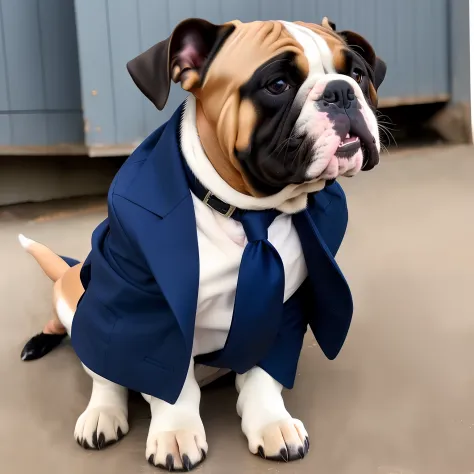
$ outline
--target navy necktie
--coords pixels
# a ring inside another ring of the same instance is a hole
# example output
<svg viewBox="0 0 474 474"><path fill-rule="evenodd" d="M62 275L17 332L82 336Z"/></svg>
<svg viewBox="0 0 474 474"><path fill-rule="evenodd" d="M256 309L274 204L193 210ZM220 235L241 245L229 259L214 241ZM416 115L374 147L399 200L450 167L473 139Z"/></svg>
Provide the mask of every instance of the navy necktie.
<svg viewBox="0 0 474 474"><path fill-rule="evenodd" d="M281 324L283 309L285 281L284 267L280 256L275 248L268 240L268 228L280 212L273 210L266 211L237 211L232 217L242 223L248 242L244 250L239 271L231 328L224 348L220 351L199 357L200 362L222 367L228 367L239 373L243 373L249 370L266 355L275 339ZM237 352L239 357L234 357Z"/></svg>
<svg viewBox="0 0 474 474"><path fill-rule="evenodd" d="M239 373L244 373L259 363L267 354L276 340L283 319L284 288L285 282L284 269L280 256L268 239L268 228L280 212L272 211L237 211L232 217L241 222L247 235L248 243L244 251L239 272L232 323L225 346L222 350L199 356L196 361L212 366L229 368ZM352 313L352 299L350 290L344 277L325 243L308 210L293 215L293 222L301 242L307 266L311 289L306 309L313 332L323 351L329 359L334 359L342 346L350 325Z"/></svg>

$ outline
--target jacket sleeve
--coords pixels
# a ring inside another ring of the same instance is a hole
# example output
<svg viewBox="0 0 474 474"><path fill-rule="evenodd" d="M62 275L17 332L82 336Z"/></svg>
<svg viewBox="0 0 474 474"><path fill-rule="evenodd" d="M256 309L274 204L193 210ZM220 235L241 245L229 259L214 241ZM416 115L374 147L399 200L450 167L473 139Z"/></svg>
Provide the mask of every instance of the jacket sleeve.
<svg viewBox="0 0 474 474"><path fill-rule="evenodd" d="M83 266L81 277L85 292L77 307L72 326L72 344L82 362L91 370L120 384L111 367L119 364L120 353L129 353L132 359L141 359L146 356L145 350L149 345L149 339L164 328L157 327L156 315L163 303L162 295L144 260L132 239L121 225L119 214L120 208L115 208L112 195L109 199L109 215L94 231L92 237L92 249ZM113 364L109 359L113 358Z"/></svg>

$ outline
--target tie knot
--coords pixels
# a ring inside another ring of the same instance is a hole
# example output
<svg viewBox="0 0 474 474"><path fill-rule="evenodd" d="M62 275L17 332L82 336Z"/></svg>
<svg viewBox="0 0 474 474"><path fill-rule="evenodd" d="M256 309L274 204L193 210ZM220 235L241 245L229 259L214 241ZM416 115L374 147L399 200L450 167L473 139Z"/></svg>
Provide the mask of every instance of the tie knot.
<svg viewBox="0 0 474 474"><path fill-rule="evenodd" d="M234 214L234 218L242 223L246 235L249 242L254 242L268 239L268 228L279 213L277 210L266 210L264 211L246 211Z"/></svg>

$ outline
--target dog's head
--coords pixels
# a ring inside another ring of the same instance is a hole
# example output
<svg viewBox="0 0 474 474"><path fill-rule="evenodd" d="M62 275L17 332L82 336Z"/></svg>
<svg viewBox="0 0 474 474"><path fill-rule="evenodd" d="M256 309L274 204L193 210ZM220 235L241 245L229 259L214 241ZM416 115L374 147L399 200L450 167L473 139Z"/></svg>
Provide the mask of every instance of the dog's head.
<svg viewBox="0 0 474 474"><path fill-rule="evenodd" d="M321 25L299 22L293 23L274 21L243 23L235 21L221 25L215 25L201 19L189 19L178 25L169 38L157 44L128 63L128 70L139 89L161 110L166 104L172 79L195 96L200 120L206 123L199 132L205 150L208 154L220 156L210 161L222 161L240 175L250 194L261 196L275 194L290 184L301 184L316 180L331 180L341 175L352 176L362 170L372 169L379 161L380 144L375 110L377 105L377 90L385 76L386 67L368 42L358 34L348 31L336 32L334 25L325 18Z"/></svg>

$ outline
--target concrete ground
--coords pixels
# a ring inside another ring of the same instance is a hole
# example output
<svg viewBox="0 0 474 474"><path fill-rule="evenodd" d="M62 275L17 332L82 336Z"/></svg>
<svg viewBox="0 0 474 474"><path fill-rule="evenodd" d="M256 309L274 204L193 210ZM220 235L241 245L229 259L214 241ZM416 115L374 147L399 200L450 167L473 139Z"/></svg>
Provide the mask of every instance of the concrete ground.
<svg viewBox="0 0 474 474"><path fill-rule="evenodd" d="M459 146L406 151L384 156L381 166L352 180L341 180L350 201L350 225L338 259L352 287L355 304L354 322L342 353L335 362L326 361L312 337L308 336L303 350L295 389L285 395L290 413L304 421L312 441L310 454L304 460L286 465L263 460L249 454L235 411L236 394L231 384L204 390L202 410L210 447L209 458L198 470L207 474L277 473L356 474L465 474L474 473L474 252L472 247L474 240L474 148ZM15 240L19 231L48 245L60 253L83 258L88 252L91 232L105 214L102 200L0 209L0 321L4 324L0 339L0 467L4 474L127 474L156 472L145 460L145 443L149 419L146 403L136 396L131 402L131 432L121 443L102 452L83 451L72 439L76 419L85 408L90 392L90 382L68 344L41 360L30 363L21 363L19 355L24 342L49 318L51 285L30 257L24 254Z"/></svg>

